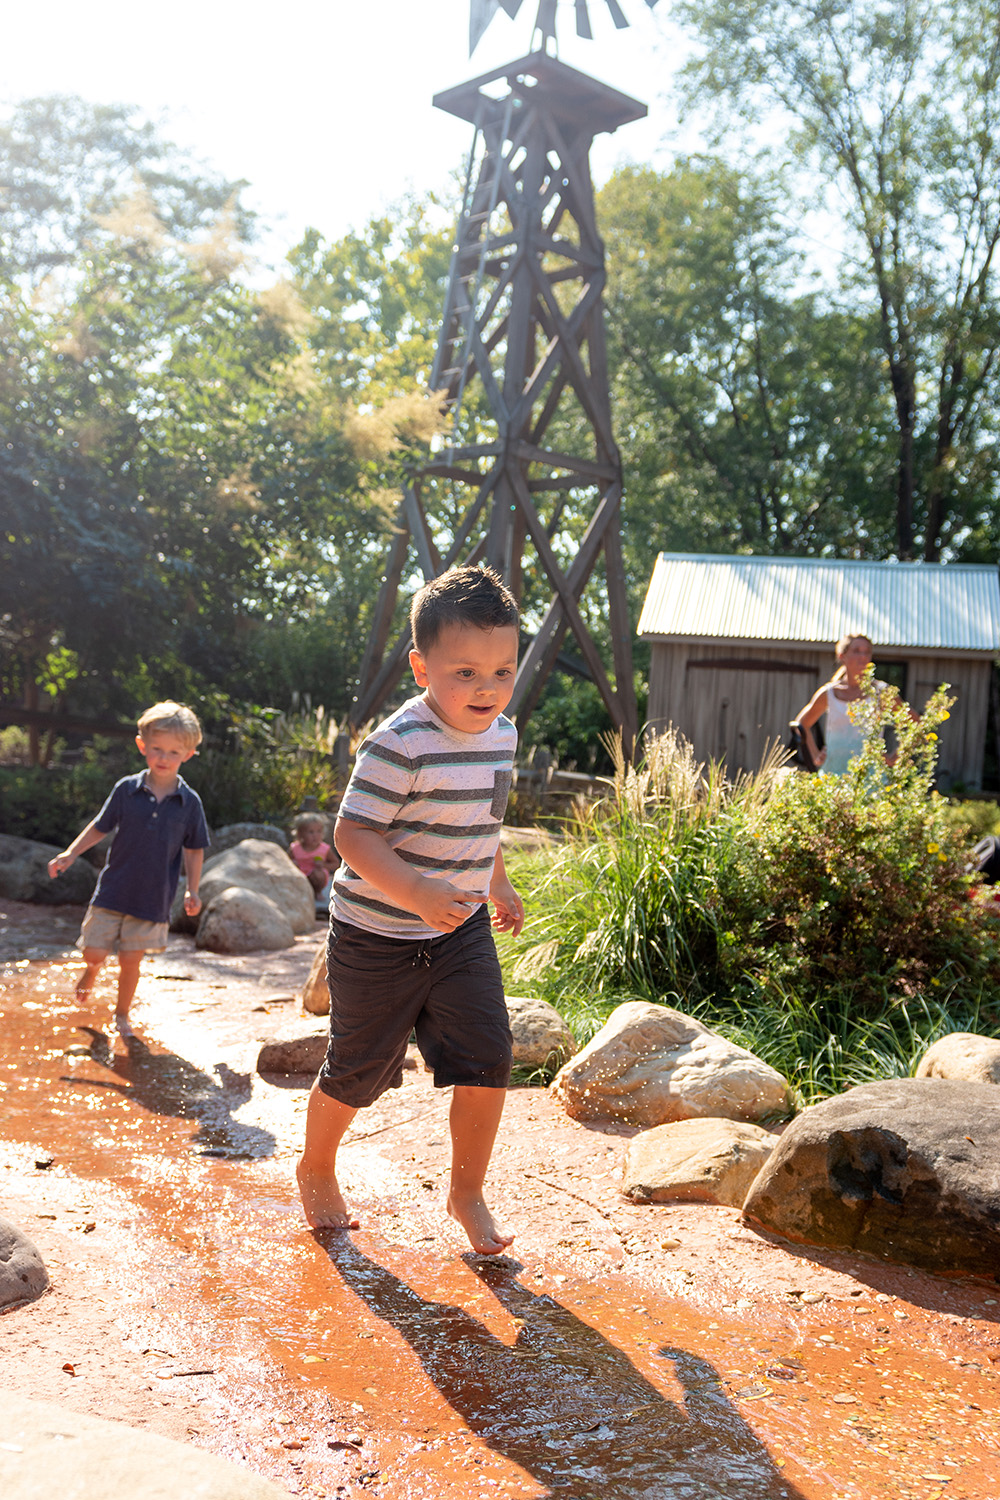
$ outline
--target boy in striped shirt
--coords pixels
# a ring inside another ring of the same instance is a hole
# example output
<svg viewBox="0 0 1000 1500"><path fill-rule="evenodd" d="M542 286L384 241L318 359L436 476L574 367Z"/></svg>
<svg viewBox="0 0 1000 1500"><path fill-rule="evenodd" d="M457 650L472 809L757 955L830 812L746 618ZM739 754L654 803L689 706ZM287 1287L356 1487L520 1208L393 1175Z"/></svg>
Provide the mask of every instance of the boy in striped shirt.
<svg viewBox="0 0 1000 1500"><path fill-rule="evenodd" d="M502 1254L514 1237L496 1222L483 1197L484 1181L501 1116L511 1065L511 1034L487 904L493 904L492 928L517 934L524 923L523 906L506 874L498 839L512 778L516 731L503 712L512 697L517 664L518 612L514 598L491 568L467 566L450 570L418 591L411 610L411 667L421 694L405 703L363 742L341 805L333 839L343 861L334 878L328 958L331 1037L327 1057L311 1092L298 1179L307 1220L312 1227L357 1228L336 1181L337 1150L357 1111L402 1082L402 1065L411 1031L438 1087L453 1087L450 1120L452 1160L448 1209L480 1254Z"/></svg>

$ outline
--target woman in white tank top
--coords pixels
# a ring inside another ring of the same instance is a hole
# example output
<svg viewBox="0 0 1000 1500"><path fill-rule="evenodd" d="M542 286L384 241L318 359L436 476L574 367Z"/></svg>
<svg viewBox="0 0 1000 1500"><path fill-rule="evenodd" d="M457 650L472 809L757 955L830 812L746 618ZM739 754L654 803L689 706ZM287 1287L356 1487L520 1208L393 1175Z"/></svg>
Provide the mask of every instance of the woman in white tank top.
<svg viewBox="0 0 1000 1500"><path fill-rule="evenodd" d="M844 774L852 757L860 751L864 742L864 726L852 721L848 707L862 699L861 677L872 661L872 643L868 637L858 632L841 637L835 648L838 669L831 680L817 691L796 721L803 730L807 749L815 767L835 776ZM825 736L826 748L819 750L811 728L825 712L826 716ZM887 685L876 679L873 684L877 693Z"/></svg>

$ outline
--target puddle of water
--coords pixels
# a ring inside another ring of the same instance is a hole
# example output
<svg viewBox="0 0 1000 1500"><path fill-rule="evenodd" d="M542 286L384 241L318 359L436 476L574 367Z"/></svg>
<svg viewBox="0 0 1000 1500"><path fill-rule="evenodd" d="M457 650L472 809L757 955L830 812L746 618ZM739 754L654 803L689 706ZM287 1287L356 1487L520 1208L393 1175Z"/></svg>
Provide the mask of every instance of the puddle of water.
<svg viewBox="0 0 1000 1500"><path fill-rule="evenodd" d="M282 1484L321 1494L377 1492L382 1497L565 1496L580 1500L883 1500L995 1500L1000 1490L1000 1450L994 1370L956 1365L947 1344L915 1354L878 1307L853 1320L840 1309L802 1309L753 1320L680 1303L620 1276L591 1280L539 1261L486 1260L414 1248L423 1224L409 1201L386 1205L397 1183L374 1143L360 1142L350 1154L351 1186L364 1223L397 1206L407 1245L367 1234L312 1236L302 1226L289 1163L300 1121L286 1091L253 1092L257 1082L234 1066L206 1063L212 1048L191 1030L191 1062L171 1027L172 1050L150 1039L109 1036L104 1004L82 1007L62 992L73 965L6 968L0 1014L7 1045L0 1066L0 1139L33 1146L55 1161L54 1170L113 1185L141 1211L146 1301L215 1376L233 1451Z"/></svg>

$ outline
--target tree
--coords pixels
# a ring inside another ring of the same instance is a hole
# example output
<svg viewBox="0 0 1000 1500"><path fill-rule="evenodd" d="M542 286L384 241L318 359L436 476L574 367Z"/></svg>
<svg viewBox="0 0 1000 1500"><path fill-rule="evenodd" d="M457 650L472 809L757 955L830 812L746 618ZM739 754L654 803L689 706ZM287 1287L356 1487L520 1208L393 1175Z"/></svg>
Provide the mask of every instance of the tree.
<svg viewBox="0 0 1000 1500"><path fill-rule="evenodd" d="M841 292L853 308L871 313L894 417L894 551L899 558L992 555L996 546L997 429L994 416L1000 336L995 257L1000 233L1000 11L997 0L825 0L680 0L672 14L687 24L702 50L686 69L690 95L719 105L723 133L733 129L732 108L744 122L783 117L790 124L787 157L808 172L792 210L800 218L817 195L837 218L839 204L847 205Z"/></svg>
<svg viewBox="0 0 1000 1500"><path fill-rule="evenodd" d="M147 121L139 119L137 109L121 104L95 105L77 97L56 95L25 100L13 107L0 123L0 272L32 284L78 261L99 220L140 188L148 197L158 220L174 238L190 238L206 231L229 204L238 215L240 234L247 237L254 219L238 202L244 183L203 175Z"/></svg>
<svg viewBox="0 0 1000 1500"><path fill-rule="evenodd" d="M753 177L716 159L682 160L666 175L644 168L620 168L598 196L608 255L607 311L616 421L626 472L625 545L635 592L644 590L656 550L879 555L892 544L892 507L871 501L884 490L887 421L868 320L831 309L810 289L801 253L780 212L782 182L763 173Z"/></svg>

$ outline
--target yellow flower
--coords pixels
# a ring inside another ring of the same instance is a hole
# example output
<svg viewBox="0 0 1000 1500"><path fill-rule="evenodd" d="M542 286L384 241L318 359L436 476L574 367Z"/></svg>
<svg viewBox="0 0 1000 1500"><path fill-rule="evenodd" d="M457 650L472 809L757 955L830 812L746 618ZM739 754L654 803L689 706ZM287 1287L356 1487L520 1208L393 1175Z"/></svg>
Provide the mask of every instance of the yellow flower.
<svg viewBox="0 0 1000 1500"><path fill-rule="evenodd" d="M950 718L950 713L946 711L941 715L942 720L946 720Z"/></svg>
<svg viewBox="0 0 1000 1500"><path fill-rule="evenodd" d="M939 852L939 846L935 843L931 843L927 845L928 852L933 853Z"/></svg>
<svg viewBox="0 0 1000 1500"><path fill-rule="evenodd" d="M934 733L930 733L928 736L928 740L934 742L938 741L938 736Z"/></svg>
<svg viewBox="0 0 1000 1500"><path fill-rule="evenodd" d="M933 987L940 987L941 982L939 978L933 977L930 982Z"/></svg>

